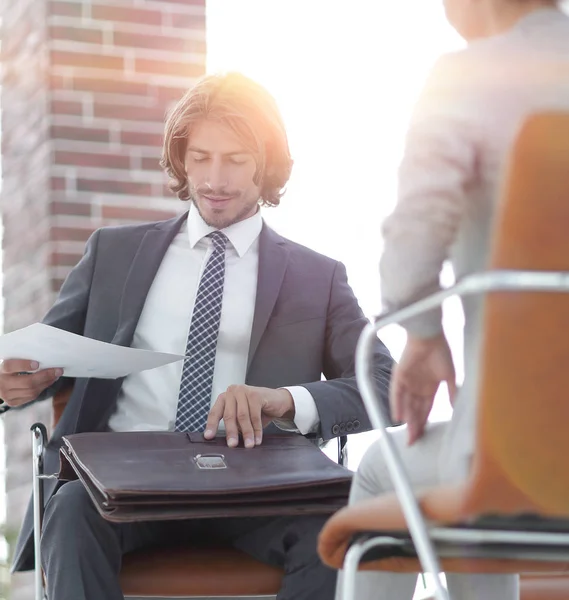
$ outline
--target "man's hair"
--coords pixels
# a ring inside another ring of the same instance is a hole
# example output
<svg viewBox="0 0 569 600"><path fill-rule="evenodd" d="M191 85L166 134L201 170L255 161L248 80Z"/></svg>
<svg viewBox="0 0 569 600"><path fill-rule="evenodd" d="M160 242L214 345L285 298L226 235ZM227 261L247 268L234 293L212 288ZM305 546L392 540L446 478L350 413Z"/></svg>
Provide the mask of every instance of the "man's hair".
<svg viewBox="0 0 569 600"><path fill-rule="evenodd" d="M219 122L233 130L244 146L254 156L257 166L253 182L260 188L261 204L265 206L277 206L290 176L292 164L285 127L275 101L265 88L238 72L229 74L204 76L179 101L167 118L161 164L170 178L169 188L182 200L189 200L190 194L185 166L187 143L193 127L197 122L207 119Z"/></svg>

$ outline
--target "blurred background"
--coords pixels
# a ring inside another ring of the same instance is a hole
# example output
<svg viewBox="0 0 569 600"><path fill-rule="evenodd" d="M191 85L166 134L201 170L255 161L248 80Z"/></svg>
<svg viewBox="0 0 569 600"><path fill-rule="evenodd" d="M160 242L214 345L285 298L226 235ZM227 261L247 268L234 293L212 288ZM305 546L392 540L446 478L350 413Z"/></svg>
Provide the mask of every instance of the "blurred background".
<svg viewBox="0 0 569 600"><path fill-rule="evenodd" d="M441 0L399 0L390 3L367 0L4 0L0 3L2 74L0 99L2 148L3 321L5 332L39 321L52 303L63 279L79 258L90 232L103 225L167 218L185 208L168 191L158 164L165 112L204 71L239 70L263 83L275 96L287 123L295 167L281 207L265 210L265 219L283 235L343 261L364 311L370 315L380 310L380 291L376 265L382 248L378 227L395 202L397 168L410 111L430 67L441 53L460 49L463 43L445 23ZM3 421L4 475L1 479L0 506L5 541L0 546L0 557L5 565L29 496L31 475L29 426L37 420L50 423L50 407L45 403L7 414ZM31 575L21 574L9 578L6 568L0 570L0 600L33 600ZM459 360L462 318L459 306L451 304L445 314L445 325ZM351 436L350 467L355 468L374 433ZM406 338L398 328L381 333L384 340L397 358ZM441 394L432 418L449 418L447 400Z"/></svg>

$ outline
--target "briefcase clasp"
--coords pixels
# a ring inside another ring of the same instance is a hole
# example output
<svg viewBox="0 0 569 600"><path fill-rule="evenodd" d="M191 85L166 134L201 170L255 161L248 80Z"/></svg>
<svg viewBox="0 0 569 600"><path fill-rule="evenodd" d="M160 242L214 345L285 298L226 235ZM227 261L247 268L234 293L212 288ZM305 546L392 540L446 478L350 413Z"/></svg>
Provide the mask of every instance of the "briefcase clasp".
<svg viewBox="0 0 569 600"><path fill-rule="evenodd" d="M224 469L228 468L228 467L225 461L225 456L222 454L215 454L199 454L194 457L194 461L199 469Z"/></svg>

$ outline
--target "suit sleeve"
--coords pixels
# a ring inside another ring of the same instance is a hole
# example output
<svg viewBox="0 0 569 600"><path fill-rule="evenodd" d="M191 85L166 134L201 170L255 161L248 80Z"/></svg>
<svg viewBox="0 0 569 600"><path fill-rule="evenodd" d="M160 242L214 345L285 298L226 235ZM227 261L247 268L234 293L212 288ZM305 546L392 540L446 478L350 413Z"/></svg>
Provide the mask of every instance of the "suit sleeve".
<svg viewBox="0 0 569 600"><path fill-rule="evenodd" d="M342 434L362 432L370 429L371 425L358 389L355 376L355 351L360 334L368 323L347 280L346 270L343 264L337 262L333 277L328 307L324 364L324 375L327 380L302 385L310 392L316 405L320 421L320 434L325 441ZM393 360L386 346L378 338L373 355L373 373L386 417L392 422L389 409L388 392Z"/></svg>
<svg viewBox="0 0 569 600"><path fill-rule="evenodd" d="M55 303L45 316L42 323L77 334L82 335L84 328L96 257L100 234L100 230L96 230L87 242L83 256L76 266L72 269L62 286L57 299Z"/></svg>
<svg viewBox="0 0 569 600"><path fill-rule="evenodd" d="M94 269L95 260L99 238L100 230L96 230L88 240L83 257L69 274L62 286L57 299L55 303L42 320L43 323L72 333L83 335L84 326ZM70 378L66 378L64 374L54 385L44 390L32 403L52 397L61 387L72 382ZM20 408L25 408L29 403Z"/></svg>

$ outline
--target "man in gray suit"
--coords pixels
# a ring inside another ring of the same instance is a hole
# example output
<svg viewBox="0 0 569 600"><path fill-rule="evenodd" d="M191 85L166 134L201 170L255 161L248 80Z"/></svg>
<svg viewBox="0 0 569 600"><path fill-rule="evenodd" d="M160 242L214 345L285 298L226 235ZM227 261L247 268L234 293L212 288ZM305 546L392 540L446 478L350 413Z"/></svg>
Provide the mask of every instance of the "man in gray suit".
<svg viewBox="0 0 569 600"><path fill-rule="evenodd" d="M381 264L382 295L386 309L396 309L437 291L443 262L450 259L457 279L486 269L494 217L500 197L500 186L508 153L525 118L538 111L569 110L569 19L552 0L445 0L448 20L468 42L466 50L442 57L432 71L412 117L399 176L399 199L393 214L385 221L383 229L385 244ZM438 481L465 477L474 448L479 346L482 327L482 297L472 296L464 299L465 326L464 339L465 381L458 393L456 389L454 364L443 330L440 309L404 322L408 335L406 347L392 377L390 395L393 417L407 424L392 434L415 486L435 485ZM517 599L517 577L494 575L447 575L452 600L471 598ZM392 489L378 444L370 447L355 477L350 502L356 502ZM411 600L416 578L403 574L360 574L359 599ZM435 394L443 381L447 384L454 409L451 423L427 424Z"/></svg>
<svg viewBox="0 0 569 600"><path fill-rule="evenodd" d="M46 449L45 471L58 471L58 450L63 435L84 431L180 430L203 431L210 438L224 429L228 445L261 445L264 432L312 434L325 440L370 427L354 378L354 350L365 320L346 278L344 265L285 239L263 224L258 205L277 206L292 166L283 122L272 97L261 87L239 74L205 77L181 99L166 123L163 164L180 199L192 201L188 213L168 221L132 226L104 228L92 234L81 262L73 269L44 322L81 335L124 346L188 354L189 360L115 380L65 379L65 373L20 360L5 361L0 376L0 396L13 407L50 396L58 386L72 386L71 397ZM123 553L156 544L222 539L264 561L283 566L285 573L280 600L329 600L334 596L335 573L322 565L316 553L316 538L324 517L226 519L117 525L101 519L79 481L60 485L48 480L41 554L50 600L121 600L118 576ZM15 552L15 569L31 569L33 557L31 515L29 510ZM374 373L385 402L393 359L378 340ZM22 377L18 371L37 371Z"/></svg>

